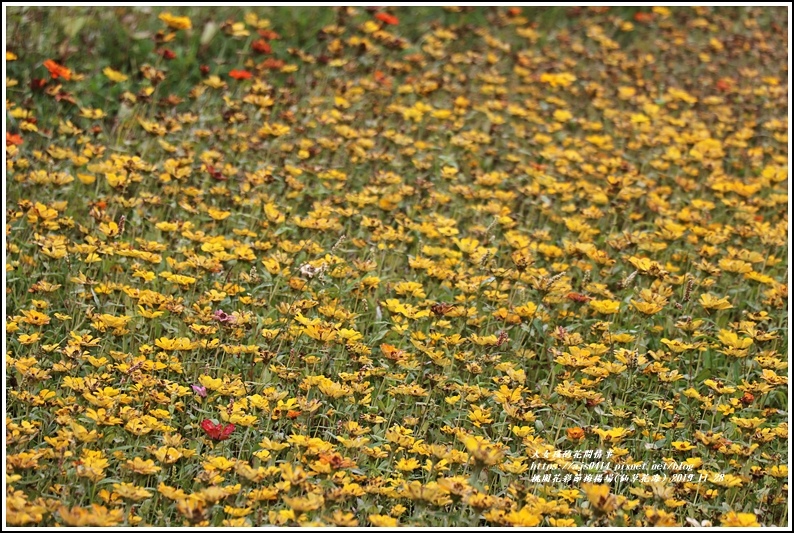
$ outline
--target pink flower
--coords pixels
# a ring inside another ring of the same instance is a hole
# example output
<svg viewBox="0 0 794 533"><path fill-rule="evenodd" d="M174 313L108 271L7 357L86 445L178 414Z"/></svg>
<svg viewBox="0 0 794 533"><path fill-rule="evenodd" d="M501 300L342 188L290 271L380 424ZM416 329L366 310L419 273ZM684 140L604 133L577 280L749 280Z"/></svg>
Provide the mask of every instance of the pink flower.
<svg viewBox="0 0 794 533"><path fill-rule="evenodd" d="M214 316L213 314L213 319L222 323L233 323L236 321L236 317L230 315L219 309L219 310L215 311Z"/></svg>

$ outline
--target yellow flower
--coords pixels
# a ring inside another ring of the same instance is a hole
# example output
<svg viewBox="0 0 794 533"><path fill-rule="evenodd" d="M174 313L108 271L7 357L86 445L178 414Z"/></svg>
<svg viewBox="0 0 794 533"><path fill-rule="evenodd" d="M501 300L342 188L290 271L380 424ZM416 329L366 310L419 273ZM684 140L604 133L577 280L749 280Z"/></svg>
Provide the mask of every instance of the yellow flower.
<svg viewBox="0 0 794 533"><path fill-rule="evenodd" d="M721 517L720 525L724 527L760 527L755 514L751 513L738 513L731 511Z"/></svg>
<svg viewBox="0 0 794 533"><path fill-rule="evenodd" d="M236 464L236 460L230 460L223 456L214 456L209 458L201 464L203 468L209 471L219 470L220 471L227 471L232 469Z"/></svg>
<svg viewBox="0 0 794 533"><path fill-rule="evenodd" d="M139 501L150 498L153 494L151 492L142 487L139 487L131 483L114 483L113 486L114 491L122 498L134 501Z"/></svg>
<svg viewBox="0 0 794 533"><path fill-rule="evenodd" d="M518 511L511 511L504 516L505 521L512 526L517 527L535 527L541 522L541 516L534 510L533 510L529 504Z"/></svg>
<svg viewBox="0 0 794 533"><path fill-rule="evenodd" d="M748 337L739 338L735 332L729 330L721 329L718 335L720 342L726 346L740 350L748 349L753 343L753 339Z"/></svg>
<svg viewBox="0 0 794 533"><path fill-rule="evenodd" d="M733 307L728 301L728 297L719 298L715 297L708 293L704 293L699 299L700 303L705 309L710 310L723 310L733 308Z"/></svg>
<svg viewBox="0 0 794 533"><path fill-rule="evenodd" d="M303 333L312 338L325 343L333 341L337 337L337 332L332 326L321 323L319 324L309 324L302 328Z"/></svg>
<svg viewBox="0 0 794 533"><path fill-rule="evenodd" d="M295 512L304 512L319 509L325 504L324 496L313 493L309 493L304 497L294 497L282 496L285 503Z"/></svg>
<svg viewBox="0 0 794 533"><path fill-rule="evenodd" d="M469 436L465 436L462 440L468 451L475 460L477 462L490 466L498 463L504 455L505 450L497 445L489 442L481 437Z"/></svg>
<svg viewBox="0 0 794 533"><path fill-rule="evenodd" d="M414 458L401 458L395 466L395 470L410 472L418 468L421 464Z"/></svg>
<svg viewBox="0 0 794 533"><path fill-rule="evenodd" d="M252 427L257 423L259 419L257 416L240 414L234 413L229 418L229 422L242 427Z"/></svg>
<svg viewBox="0 0 794 533"><path fill-rule="evenodd" d="M677 353L682 353L696 348L696 346L691 344L685 343L679 340L671 340L666 338L662 338L660 342L668 347L672 352Z"/></svg>
<svg viewBox="0 0 794 533"><path fill-rule="evenodd" d="M601 428L596 428L592 431L597 434L601 437L602 442L609 443L618 443L625 437L631 435L634 431L624 428L620 427L616 427L609 430L605 430Z"/></svg>
<svg viewBox="0 0 794 533"><path fill-rule="evenodd" d="M226 84L219 76L215 75L212 75L202 82L209 87L216 89L226 87Z"/></svg>
<svg viewBox="0 0 794 533"><path fill-rule="evenodd" d="M224 220L230 216L232 212L218 209L214 208L209 208L207 212L212 219L218 221Z"/></svg>
<svg viewBox="0 0 794 533"><path fill-rule="evenodd" d="M95 430L88 431L85 427L81 425L76 422L72 422L71 427L74 434L75 438L81 442L86 443L94 442L103 436L103 434L99 433Z"/></svg>
<svg viewBox="0 0 794 533"><path fill-rule="evenodd" d="M144 460L139 457L136 457L131 460L128 460L125 465L127 469L139 474L146 475L150 475L160 471L161 467L155 465L153 460L150 459Z"/></svg>
<svg viewBox="0 0 794 533"><path fill-rule="evenodd" d="M398 519L385 515L376 514L372 514L368 516L368 517L371 524L376 527L396 527L399 523Z"/></svg>
<svg viewBox="0 0 794 533"><path fill-rule="evenodd" d="M50 317L45 314L35 310L28 311L23 309L21 312L25 317L19 321L23 322L37 326L41 326L46 325L50 323Z"/></svg>
<svg viewBox="0 0 794 533"><path fill-rule="evenodd" d="M589 483L581 485L590 503L597 511L608 514L616 510L619 503L617 497L610 493L610 486L605 484L601 485L590 484Z"/></svg>
<svg viewBox="0 0 794 533"><path fill-rule="evenodd" d="M120 72L115 70L110 67L106 67L103 71L103 74L114 83L118 83L126 81L129 77Z"/></svg>
<svg viewBox="0 0 794 533"><path fill-rule="evenodd" d="M34 333L30 335L24 334L20 334L18 337L19 342L24 345L32 344L38 341L42 337L38 332L34 332Z"/></svg>
<svg viewBox="0 0 794 533"><path fill-rule="evenodd" d="M675 518L675 514L664 511L664 510L647 507L645 509L645 516L648 523L655 527L674 527L679 525Z"/></svg>
<svg viewBox="0 0 794 533"><path fill-rule="evenodd" d="M632 305L639 311L643 313L648 315L652 315L657 313L663 309L664 307L655 302L647 302L631 300Z"/></svg>
<svg viewBox="0 0 794 533"><path fill-rule="evenodd" d="M246 37L250 35L249 31L245 29L245 24L240 22L236 22L231 24L226 27L226 33L234 37Z"/></svg>
<svg viewBox="0 0 794 533"><path fill-rule="evenodd" d="M104 471L109 464L102 451L83 450L83 452L80 463L76 467L76 472L79 477L85 477L95 483L99 481L105 477Z"/></svg>
<svg viewBox="0 0 794 533"><path fill-rule="evenodd" d="M497 336L492 334L493 335L480 336L476 334L472 333L469 339L474 343L481 346L494 346L498 344L499 340Z"/></svg>
<svg viewBox="0 0 794 533"><path fill-rule="evenodd" d="M81 112L80 116L85 118L94 119L100 119L105 117L105 113L102 109L80 108Z"/></svg>
<svg viewBox="0 0 794 533"><path fill-rule="evenodd" d="M620 306L620 302L612 300L593 300L589 302L590 307L596 311L602 314L615 314L619 312Z"/></svg>
<svg viewBox="0 0 794 533"><path fill-rule="evenodd" d="M330 518L330 521L337 526L342 527L357 527L359 523L354 514L349 512L344 512L341 510L336 510Z"/></svg>
<svg viewBox="0 0 794 533"><path fill-rule="evenodd" d="M161 462L166 464L170 464L174 463L184 456L182 452L174 447L166 446L162 446L153 452L153 455Z"/></svg>
<svg viewBox="0 0 794 533"><path fill-rule="evenodd" d="M177 351L192 350L198 345L189 339L190 338L183 337L172 339L165 337L161 337L155 340L155 345L165 351Z"/></svg>
<svg viewBox="0 0 794 533"><path fill-rule="evenodd" d="M545 73L541 74L540 81L543 83L548 83L551 87L555 88L559 86L566 87L570 86L577 79L574 75L564 72L559 74Z"/></svg>
<svg viewBox="0 0 794 533"><path fill-rule="evenodd" d="M108 327L116 330L123 330L132 318L131 316L116 316L108 314L94 315L95 321L91 324L99 330L104 332Z"/></svg>
<svg viewBox="0 0 794 533"><path fill-rule="evenodd" d="M477 406L472 406L469 413L468 417L476 427L480 427L484 424L489 424L494 421L490 416L490 409L484 408Z"/></svg>
<svg viewBox="0 0 794 533"><path fill-rule="evenodd" d="M68 508L62 505L58 510L58 513L65 524L69 526L76 527L94 526L99 527L111 527L120 524L124 518L124 509L117 509L109 510L105 507L97 504L92 504L90 509L86 509L79 507Z"/></svg>

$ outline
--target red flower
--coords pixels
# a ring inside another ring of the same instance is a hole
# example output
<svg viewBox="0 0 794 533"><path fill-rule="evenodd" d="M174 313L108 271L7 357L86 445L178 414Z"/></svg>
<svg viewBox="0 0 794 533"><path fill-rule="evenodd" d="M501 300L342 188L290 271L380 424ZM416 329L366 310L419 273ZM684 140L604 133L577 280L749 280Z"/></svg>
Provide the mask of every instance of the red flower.
<svg viewBox="0 0 794 533"><path fill-rule="evenodd" d="M376 19L388 25L396 25L399 23L399 19L397 17L384 12L380 12L375 15Z"/></svg>
<svg viewBox="0 0 794 533"><path fill-rule="evenodd" d="M171 50L166 48L162 48L157 51L157 53L167 60L172 60L176 58L177 57L175 52Z"/></svg>
<svg viewBox="0 0 794 533"><path fill-rule="evenodd" d="M226 181L228 178L224 176L221 172L222 171L217 170L212 166L211 165L207 165L207 170L211 177L217 180L222 181Z"/></svg>
<svg viewBox="0 0 794 533"><path fill-rule="evenodd" d="M231 78L239 80L244 79L249 79L252 77L252 73L245 70L232 70L228 73Z"/></svg>
<svg viewBox="0 0 794 533"><path fill-rule="evenodd" d="M271 53L272 49L268 42L263 39L259 39L252 43L252 50L259 54L267 54Z"/></svg>
<svg viewBox="0 0 794 533"><path fill-rule="evenodd" d="M69 81L71 77L71 70L59 64L52 60L48 59L49 60L44 61L43 65L50 73L53 79L60 77L64 78L64 80Z"/></svg>
<svg viewBox="0 0 794 533"><path fill-rule="evenodd" d="M214 440L218 441L227 440L235 428L235 424L229 424L225 426L222 424L214 424L210 419L204 419L201 423L202 428L208 436Z"/></svg>
<svg viewBox="0 0 794 533"><path fill-rule="evenodd" d="M46 84L47 84L48 80L43 78L33 78L30 83L30 88L35 91L42 90Z"/></svg>

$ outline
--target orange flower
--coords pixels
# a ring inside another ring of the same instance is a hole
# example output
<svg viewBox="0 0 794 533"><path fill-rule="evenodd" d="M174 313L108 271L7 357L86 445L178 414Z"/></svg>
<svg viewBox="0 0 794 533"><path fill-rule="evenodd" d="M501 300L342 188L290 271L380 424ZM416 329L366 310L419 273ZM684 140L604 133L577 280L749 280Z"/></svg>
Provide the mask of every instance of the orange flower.
<svg viewBox="0 0 794 533"><path fill-rule="evenodd" d="M24 142L23 141L22 137L18 134L12 134L8 132L6 134L6 146L15 145L20 145Z"/></svg>
<svg viewBox="0 0 794 533"><path fill-rule="evenodd" d="M580 440L585 436L585 432L582 428L578 427L571 428L567 428L566 432L568 439L573 440Z"/></svg>
<svg viewBox="0 0 794 533"><path fill-rule="evenodd" d="M652 22L654 18L654 14L649 12L636 12L633 17L635 21L644 24L648 24Z"/></svg>
<svg viewBox="0 0 794 533"><path fill-rule="evenodd" d="M258 65L261 69L262 68L273 70L279 69L283 67L285 63L281 60L273 58L269 58L265 60L265 61Z"/></svg>
<svg viewBox="0 0 794 533"><path fill-rule="evenodd" d="M373 76L375 81L380 84L386 85L390 85L391 83L391 79L383 72L379 70L375 70L374 74Z"/></svg>
<svg viewBox="0 0 794 533"><path fill-rule="evenodd" d="M574 292L569 292L566 296L566 298L575 302L580 303L584 303L593 299L586 295Z"/></svg>
<svg viewBox="0 0 794 533"><path fill-rule="evenodd" d="M380 12L375 15L376 19L388 25L396 25L399 23L399 19L394 16L384 12Z"/></svg>
<svg viewBox="0 0 794 533"><path fill-rule="evenodd" d="M43 64L49 71L53 79L60 77L67 81L71 79L71 70L59 64L52 60L48 59Z"/></svg>
<svg viewBox="0 0 794 533"><path fill-rule="evenodd" d="M258 33L263 39L268 40L276 40L280 39L280 35L276 32L271 30L265 29L261 29L257 31L259 32Z"/></svg>
<svg viewBox="0 0 794 533"><path fill-rule="evenodd" d="M717 81L715 85L717 90L724 92L728 92L731 88L732 84L732 80L728 78L722 78Z"/></svg>
<svg viewBox="0 0 794 533"><path fill-rule="evenodd" d="M238 80L243 79L249 79L252 77L252 73L245 70L232 70L228 73L230 77Z"/></svg>

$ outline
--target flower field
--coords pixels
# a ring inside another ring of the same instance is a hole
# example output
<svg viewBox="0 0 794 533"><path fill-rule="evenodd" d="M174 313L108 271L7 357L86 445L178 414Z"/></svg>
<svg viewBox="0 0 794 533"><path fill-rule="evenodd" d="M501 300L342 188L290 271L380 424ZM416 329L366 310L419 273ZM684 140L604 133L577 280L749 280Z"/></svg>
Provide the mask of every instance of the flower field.
<svg viewBox="0 0 794 533"><path fill-rule="evenodd" d="M785 526L788 516L788 52L787 8L681 7L83 8L8 8L6 30L5 517L13 526Z"/></svg>

